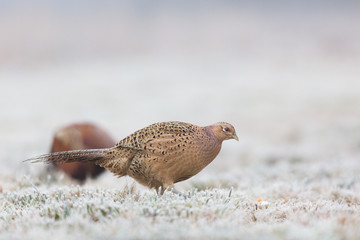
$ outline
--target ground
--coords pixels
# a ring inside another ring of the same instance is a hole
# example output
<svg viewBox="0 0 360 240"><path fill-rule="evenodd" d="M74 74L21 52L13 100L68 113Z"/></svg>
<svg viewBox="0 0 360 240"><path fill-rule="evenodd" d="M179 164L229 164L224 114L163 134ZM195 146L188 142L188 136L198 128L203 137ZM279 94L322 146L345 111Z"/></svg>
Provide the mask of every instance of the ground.
<svg viewBox="0 0 360 240"><path fill-rule="evenodd" d="M142 239L201 239L205 238L216 239L358 239L360 235L358 227L360 223L360 203L358 175L360 173L351 166L346 166L342 169L337 168L334 162L324 167L318 166L307 168L305 163L276 163L269 174L266 168L253 166L244 168L237 178L229 180L220 177L208 182L193 182L194 186L185 191L186 198L167 192L161 197L152 190L138 189L132 184L119 188L109 188L87 184L83 186L70 185L65 187L64 180L49 178L38 179L25 176L13 184L16 190L3 192L0 196L2 212L0 216L2 223L0 229L2 239L35 239L76 239L80 238L97 239L115 239L119 238ZM209 183L214 186L203 188Z"/></svg>

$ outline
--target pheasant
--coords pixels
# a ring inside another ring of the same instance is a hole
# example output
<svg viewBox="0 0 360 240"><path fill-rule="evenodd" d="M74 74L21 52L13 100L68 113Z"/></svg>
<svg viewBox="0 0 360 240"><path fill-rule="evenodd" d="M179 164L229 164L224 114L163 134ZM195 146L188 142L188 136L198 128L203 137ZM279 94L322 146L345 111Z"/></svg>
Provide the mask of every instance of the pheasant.
<svg viewBox="0 0 360 240"><path fill-rule="evenodd" d="M75 123L62 128L55 132L51 148L51 153L56 152L75 150L99 148L108 148L114 146L116 142L112 138L108 133L98 126L88 123ZM105 171L105 169L93 163L89 162L74 162L68 163L54 162L53 164L54 168L59 169L72 178L82 183L85 181L88 176L95 178Z"/></svg>
<svg viewBox="0 0 360 240"><path fill-rule="evenodd" d="M173 121L156 123L135 132L130 135L119 142L112 148L69 151L52 153L29 159L26 161L51 163L66 162L92 162L105 168L120 178L127 175L133 178L138 182L150 188L154 188L162 194L167 189L179 193L174 187L175 183L186 180L195 175L212 162L219 152L223 141L230 139L238 140L234 127L230 124L225 122L221 122L204 127L182 122Z"/></svg>

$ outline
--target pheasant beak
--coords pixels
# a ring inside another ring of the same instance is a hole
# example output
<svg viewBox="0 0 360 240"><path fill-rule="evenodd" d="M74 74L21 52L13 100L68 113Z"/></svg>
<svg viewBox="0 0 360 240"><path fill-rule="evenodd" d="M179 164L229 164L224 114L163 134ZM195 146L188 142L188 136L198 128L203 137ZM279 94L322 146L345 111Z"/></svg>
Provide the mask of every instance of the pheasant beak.
<svg viewBox="0 0 360 240"><path fill-rule="evenodd" d="M239 141L239 139L236 133L233 134L233 139L236 139L234 140Z"/></svg>

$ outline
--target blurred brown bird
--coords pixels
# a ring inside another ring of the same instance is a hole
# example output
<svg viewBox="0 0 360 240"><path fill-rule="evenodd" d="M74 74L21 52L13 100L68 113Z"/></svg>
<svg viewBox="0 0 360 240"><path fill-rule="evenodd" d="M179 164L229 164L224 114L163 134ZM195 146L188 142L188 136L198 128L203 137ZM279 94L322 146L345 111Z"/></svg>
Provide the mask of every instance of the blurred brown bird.
<svg viewBox="0 0 360 240"><path fill-rule="evenodd" d="M57 152L61 152L65 151L76 150L102 148L108 148L114 146L116 142L111 138L109 134L99 127L93 124L87 123L76 123L62 128L55 132L51 148L51 153ZM105 169L91 162L52 162L55 168L59 169L72 178L82 182L89 176L95 178L101 174Z"/></svg>
<svg viewBox="0 0 360 240"><path fill-rule="evenodd" d="M27 161L54 163L63 162L67 163L72 162L91 162L104 167L119 177L128 175L147 187L159 189L162 194L167 189L178 193L174 188L174 183L186 180L199 172L210 163L218 155L223 141L229 139L234 139L238 140L234 127L229 123L221 122L208 126L202 127L187 123L181 122L163 122L161 123L156 123L137 131L120 141L113 148L71 151L47 154L27 160Z"/></svg>

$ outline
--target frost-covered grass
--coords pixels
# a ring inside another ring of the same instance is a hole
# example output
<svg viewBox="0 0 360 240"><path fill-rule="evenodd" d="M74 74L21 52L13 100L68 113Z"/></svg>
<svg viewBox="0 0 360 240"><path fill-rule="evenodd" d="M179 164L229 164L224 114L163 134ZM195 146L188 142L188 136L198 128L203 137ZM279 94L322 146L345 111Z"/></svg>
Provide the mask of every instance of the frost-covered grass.
<svg viewBox="0 0 360 240"><path fill-rule="evenodd" d="M3 191L0 195L1 210L0 217L0 238L5 239L114 239L122 238L129 239L157 239L161 238L180 239L202 239L206 238L221 239L360 239L360 186L358 181L347 181L351 178L341 178L343 172L333 172L321 173L313 179L300 180L295 177L291 183L281 179L271 182L265 179L256 186L225 188L221 187L199 190L191 186L185 193L187 198L167 192L161 197L154 190L140 189L135 184L128 184L124 187L108 188L91 185L80 186L76 185L64 185L61 179L53 179L47 180L25 177L15 180L13 191ZM192 182L196 187L205 183Z"/></svg>

